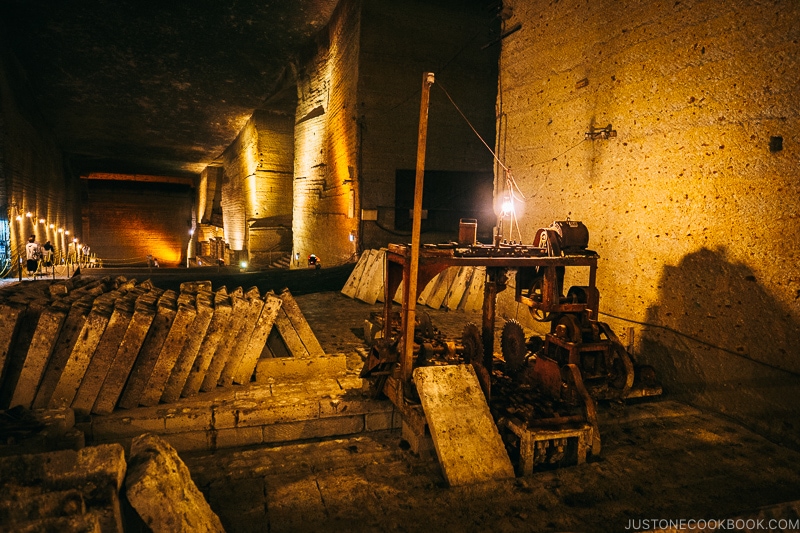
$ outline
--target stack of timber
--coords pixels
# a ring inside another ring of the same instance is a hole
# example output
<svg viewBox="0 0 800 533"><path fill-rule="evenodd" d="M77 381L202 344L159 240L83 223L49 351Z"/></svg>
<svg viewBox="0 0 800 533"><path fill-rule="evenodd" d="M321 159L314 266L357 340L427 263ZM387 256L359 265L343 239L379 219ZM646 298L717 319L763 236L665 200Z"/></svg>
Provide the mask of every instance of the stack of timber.
<svg viewBox="0 0 800 533"><path fill-rule="evenodd" d="M445 308L451 310L479 311L482 307L485 278L485 267L449 267L431 280L423 289L418 299L418 304L427 306L433 309ZM385 249L364 251L353 271L341 291L346 296L363 301L371 305L383 301L386 253ZM393 297L393 302L402 303L402 283Z"/></svg>
<svg viewBox="0 0 800 533"><path fill-rule="evenodd" d="M326 356L288 289L277 295L271 291L261 294L257 288L213 291L210 281L185 282L178 291L157 289L151 282L107 277L100 279L77 279L55 282L22 282L0 292L0 409L19 407L27 409L74 409L76 413L109 414L118 407L127 409L173 402L221 387L250 384L258 372L264 380L272 368L259 360L277 358L307 360Z"/></svg>

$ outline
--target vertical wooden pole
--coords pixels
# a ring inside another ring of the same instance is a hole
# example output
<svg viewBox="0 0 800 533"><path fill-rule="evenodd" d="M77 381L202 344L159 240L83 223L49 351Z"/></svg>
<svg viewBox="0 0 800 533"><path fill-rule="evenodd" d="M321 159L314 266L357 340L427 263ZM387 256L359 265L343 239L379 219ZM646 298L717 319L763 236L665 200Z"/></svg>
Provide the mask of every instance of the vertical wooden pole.
<svg viewBox="0 0 800 533"><path fill-rule="evenodd" d="M410 267L407 286L405 290L408 296L405 300L406 306L404 310L404 341L401 368L404 381L409 382L412 376L413 364L413 353L418 274L422 208L428 115L430 86L434 83L434 73L427 72L423 74L418 138L413 215Z"/></svg>

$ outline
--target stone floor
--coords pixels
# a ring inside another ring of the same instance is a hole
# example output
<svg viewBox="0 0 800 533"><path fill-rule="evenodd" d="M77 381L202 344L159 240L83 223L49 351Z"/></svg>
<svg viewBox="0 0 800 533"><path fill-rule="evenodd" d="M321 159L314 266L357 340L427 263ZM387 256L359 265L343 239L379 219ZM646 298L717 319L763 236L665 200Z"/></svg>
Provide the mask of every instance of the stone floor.
<svg viewBox="0 0 800 533"><path fill-rule="evenodd" d="M708 520L746 516L776 517L791 520L795 530L800 529L800 461L800 453L774 444L727 419L673 401L667 396L655 400L598 406L603 447L602 456L583 465L536 473L530 477L467 487L448 488L434 456L413 454L396 430L375 432L355 437L270 447L264 446L182 454L196 482L229 532L386 531L615 531L657 529L641 520L663 519ZM333 292L298 296L297 301L327 353L347 353L350 372L359 370L364 352L363 320L382 306L370 306ZM428 310L436 327L457 338L467 321L479 322L477 314Z"/></svg>

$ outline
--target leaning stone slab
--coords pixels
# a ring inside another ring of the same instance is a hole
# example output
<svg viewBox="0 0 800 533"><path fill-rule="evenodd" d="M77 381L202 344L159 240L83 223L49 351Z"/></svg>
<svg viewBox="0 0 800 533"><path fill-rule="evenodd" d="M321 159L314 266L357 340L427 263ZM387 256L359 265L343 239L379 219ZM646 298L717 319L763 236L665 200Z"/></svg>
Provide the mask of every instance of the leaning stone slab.
<svg viewBox="0 0 800 533"><path fill-rule="evenodd" d="M82 413L89 413L94 405L113 362L119 347L122 342L134 312L136 299L143 293L144 289L136 289L115 300L114 309L93 356L90 361L83 379L72 404L73 408Z"/></svg>
<svg viewBox="0 0 800 533"><path fill-rule="evenodd" d="M87 318L62 372L48 406L51 409L70 406L76 395L81 382L113 312L113 304L116 299L120 295L118 291L111 291L95 299L92 309Z"/></svg>
<svg viewBox="0 0 800 533"><path fill-rule="evenodd" d="M414 372L414 379L425 415L444 476L451 486L471 484L514 477L514 471L475 373L471 365L418 367Z"/></svg>
<svg viewBox="0 0 800 533"><path fill-rule="evenodd" d="M213 303L213 296L211 292L203 290L197 293L196 304L197 313L186 341L173 367L161 398L161 402L173 402L178 400L189 376L192 367L197 357L200 348L214 314Z"/></svg>
<svg viewBox="0 0 800 533"><path fill-rule="evenodd" d="M163 292L159 289L152 288L137 298L134 313L127 328L109 369L91 412L98 414L110 414L114 409L121 394L151 325L156 315L155 305Z"/></svg>
<svg viewBox="0 0 800 533"><path fill-rule="evenodd" d="M162 348L154 366L147 384L139 401L139 405L152 406L158 404L173 368L183 349L196 317L196 297L190 293L182 293L178 299L178 309Z"/></svg>
<svg viewBox="0 0 800 533"><path fill-rule="evenodd" d="M257 287L247 293L248 307L244 315L241 327L231 340L233 344L226 363L217 385L224 386L232 386L234 374L238 369L248 343L252 338L255 327L265 305L265 301L261 299Z"/></svg>
<svg viewBox="0 0 800 533"><path fill-rule="evenodd" d="M10 346L3 374L3 381L0 387L0 408L4 409L9 407L21 375L28 350L36 330L40 316L48 306L48 301L38 299L26 303L17 302L12 305L20 305L23 309L18 317L17 326L12 338L13 342Z"/></svg>
<svg viewBox="0 0 800 533"><path fill-rule="evenodd" d="M201 390L206 392L214 390L217 386L219 380L225 365L226 364L235 340L235 334L240 330L245 319L245 314L249 306L248 300L244 298L243 292L240 287L230 295L233 303L231 317L222 334L221 341L218 345L207 371L202 384Z"/></svg>
<svg viewBox="0 0 800 533"><path fill-rule="evenodd" d="M3 302L0 306L0 316L4 317L0 324L0 385L3 382L7 360L12 347L19 324L20 317L25 309L21 306Z"/></svg>
<svg viewBox="0 0 800 533"><path fill-rule="evenodd" d="M47 408L54 393L72 351L85 324L94 300L98 295L91 292L74 302L61 329L46 369L36 394L33 404L33 408Z"/></svg>
<svg viewBox="0 0 800 533"><path fill-rule="evenodd" d="M369 251L365 251L360 257L355 267L341 291L346 297L355 298L361 278L367 265L370 254Z"/></svg>
<svg viewBox="0 0 800 533"><path fill-rule="evenodd" d="M38 388L62 326L69 310L69 306L57 302L41 313L29 347L9 407L22 406L26 408L31 407Z"/></svg>
<svg viewBox="0 0 800 533"><path fill-rule="evenodd" d="M199 349L181 394L185 397L192 396L199 392L217 347L231 318L232 307L230 298L227 293L226 289L223 287L215 293L214 304L214 314Z"/></svg>
<svg viewBox="0 0 800 533"><path fill-rule="evenodd" d="M283 303L282 307L296 332L311 357L319 357L325 355L324 349L321 346L316 336L311 329L296 301L288 290L284 290L280 296Z"/></svg>
<svg viewBox="0 0 800 533"><path fill-rule="evenodd" d="M160 297L157 310L148 333L119 402L120 407L128 409L137 407L146 387L168 335L177 312L177 296L174 291L168 290Z"/></svg>
<svg viewBox="0 0 800 533"><path fill-rule="evenodd" d="M283 303L281 299L270 292L265 295L265 302L262 310L251 336L249 338L233 378L234 383L245 384L249 383L253 374L259 358L266 344L269 333L273 327L274 321Z"/></svg>
<svg viewBox="0 0 800 533"><path fill-rule="evenodd" d="M188 469L172 446L159 437L146 433L134 439L131 445L131 457L129 471L125 482L127 499L153 533L184 531L201 532L225 532L222 524L192 480Z"/></svg>
<svg viewBox="0 0 800 533"><path fill-rule="evenodd" d="M300 358L308 358L309 354L308 350L292 324L290 317L287 314L286 310L282 307L279 311L275 321L275 326L291 357Z"/></svg>

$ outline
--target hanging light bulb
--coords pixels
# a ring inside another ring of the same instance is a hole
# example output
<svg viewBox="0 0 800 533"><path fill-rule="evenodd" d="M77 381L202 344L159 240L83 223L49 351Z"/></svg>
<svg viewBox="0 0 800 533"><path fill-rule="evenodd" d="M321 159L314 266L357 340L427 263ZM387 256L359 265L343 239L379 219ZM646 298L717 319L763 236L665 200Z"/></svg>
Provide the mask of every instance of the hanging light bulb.
<svg viewBox="0 0 800 533"><path fill-rule="evenodd" d="M513 214L514 210L514 204L512 199L510 196L506 195L503 200L501 207L501 216L505 218L509 217Z"/></svg>

